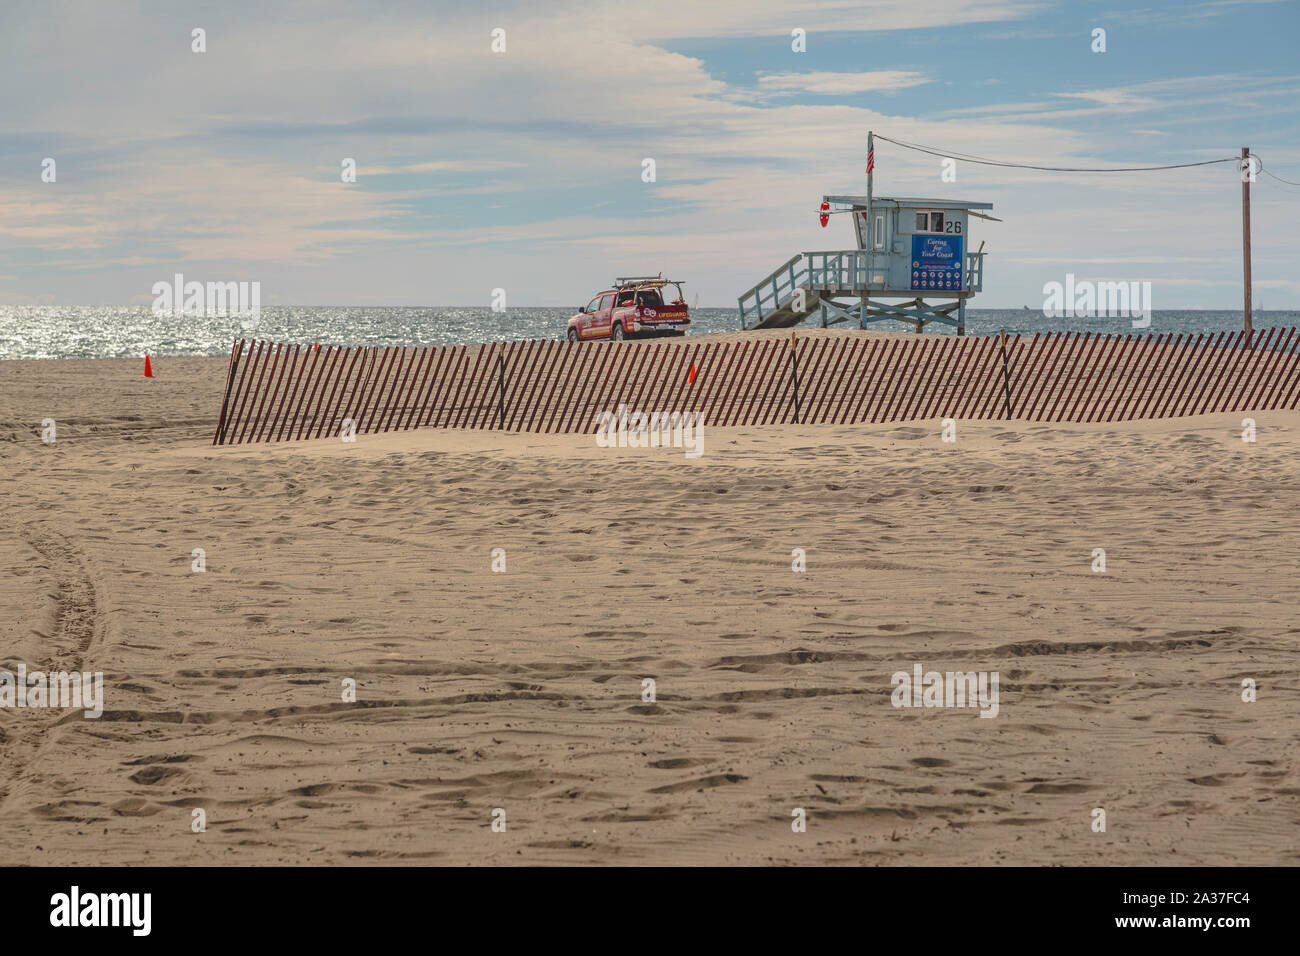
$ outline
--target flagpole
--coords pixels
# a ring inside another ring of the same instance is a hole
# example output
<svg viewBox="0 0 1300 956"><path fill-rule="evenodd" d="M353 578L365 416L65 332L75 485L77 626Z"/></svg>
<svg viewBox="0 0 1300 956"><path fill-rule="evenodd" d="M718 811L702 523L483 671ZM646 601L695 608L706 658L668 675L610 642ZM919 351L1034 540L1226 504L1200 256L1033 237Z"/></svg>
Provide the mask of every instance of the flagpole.
<svg viewBox="0 0 1300 956"><path fill-rule="evenodd" d="M1242 173L1242 204L1244 307L1244 330L1248 348L1253 348L1253 330L1251 272L1250 187L1250 173L1253 169L1249 147L1241 147Z"/></svg>
<svg viewBox="0 0 1300 956"><path fill-rule="evenodd" d="M874 225L872 217L873 182L874 160L874 131L868 130L867 194L866 227L864 231L866 236L868 249L868 270L864 280L865 291L862 300L862 313L860 319L860 327L865 329L866 325L871 279L874 268Z"/></svg>

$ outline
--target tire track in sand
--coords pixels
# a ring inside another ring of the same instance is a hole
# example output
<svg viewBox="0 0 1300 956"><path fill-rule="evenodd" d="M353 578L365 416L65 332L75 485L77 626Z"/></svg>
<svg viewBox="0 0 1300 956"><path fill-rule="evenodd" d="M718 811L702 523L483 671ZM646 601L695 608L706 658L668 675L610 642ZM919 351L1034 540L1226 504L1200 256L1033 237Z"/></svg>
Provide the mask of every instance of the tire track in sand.
<svg viewBox="0 0 1300 956"><path fill-rule="evenodd" d="M104 643L106 627L100 596L85 555L66 537L42 522L28 522L18 528L22 541L44 561L44 568L54 580L51 609L30 631L35 641L26 657L6 663L6 667L24 662L31 671L85 671L87 662ZM51 708L10 710L0 734L0 756L6 771L0 779L0 819L3 815L13 794L20 790L32 767L41 766L40 755L53 736L55 727L74 712Z"/></svg>

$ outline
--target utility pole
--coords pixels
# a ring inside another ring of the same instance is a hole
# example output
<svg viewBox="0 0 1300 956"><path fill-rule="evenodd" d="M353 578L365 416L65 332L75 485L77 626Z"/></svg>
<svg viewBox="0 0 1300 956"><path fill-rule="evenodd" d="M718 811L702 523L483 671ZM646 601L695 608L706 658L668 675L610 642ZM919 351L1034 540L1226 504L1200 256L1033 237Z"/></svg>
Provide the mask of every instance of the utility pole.
<svg viewBox="0 0 1300 956"><path fill-rule="evenodd" d="M1242 147L1241 152L1242 210L1244 301L1244 330L1248 347L1253 347L1251 260L1250 204L1250 180L1254 169L1249 147Z"/></svg>
<svg viewBox="0 0 1300 956"><path fill-rule="evenodd" d="M865 329L867 324L871 277L874 269L874 236L872 218L873 181L874 163L874 132L869 130L868 135L867 192L866 222L863 231L866 240L868 255L867 259L868 267L861 299L860 328Z"/></svg>

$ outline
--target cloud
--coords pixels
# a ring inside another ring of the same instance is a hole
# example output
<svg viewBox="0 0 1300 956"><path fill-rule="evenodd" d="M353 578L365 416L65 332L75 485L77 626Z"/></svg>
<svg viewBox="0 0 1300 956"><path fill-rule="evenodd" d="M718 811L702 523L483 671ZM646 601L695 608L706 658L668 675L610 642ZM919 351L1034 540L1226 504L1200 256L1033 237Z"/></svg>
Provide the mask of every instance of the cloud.
<svg viewBox="0 0 1300 956"><path fill-rule="evenodd" d="M1123 86L1054 92L1051 99L982 104L950 110L945 116L982 116L1010 120L1056 121L1126 113L1186 111L1189 122L1204 122L1206 106L1216 104L1233 105L1239 115L1260 115L1267 111L1268 101L1277 97L1287 102L1278 104L1281 109L1294 109L1289 100L1300 92L1300 75L1256 76L1245 74L1209 74L1135 83ZM1065 108L1060 100L1096 104L1085 108Z"/></svg>
<svg viewBox="0 0 1300 956"><path fill-rule="evenodd" d="M1031 84L1008 78L996 88L1021 91L1010 104L981 101L985 51L962 26L1003 23L1038 31L1046 4L985 0L932 4L811 0L710 5L678 0L652 5L616 3L475 5L357 0L288 7L228 4L190 8L148 3L113 9L58 2L5 9L0 55L24 82L0 85L6 136L0 147L0 270L7 276L5 297L54 294L62 301L124 301L172 270L260 278L286 302L484 302L491 287L509 286L512 304L575 301L616 270L683 273L707 302L726 302L795 251L851 244L847 231L817 227L814 207L823 193L863 193L866 130L962 152L1051 165L1097 165L1135 145L1106 124L1118 111L1135 116L1124 123L1168 131L1205 121L1206 105L1243 114L1287 109L1294 78L1232 73L1085 87L1053 75ZM1094 183L1081 177L958 165L958 184L940 181L938 159L877 144L877 191L993 200L1006 224L979 224L991 246L988 289L1023 280L1003 261L1018 250L1062 257L1140 251L1152 233L1201 236L1207 216L1229 221L1233 206L1193 205L1220 186L1219 169L1170 178ZM874 63L897 50L908 69L851 72L825 50L838 43ZM1222 150L1203 138L1165 134L1159 145L1187 159ZM1216 261L1233 260L1233 230L1226 227L1198 240ZM189 30L198 23L208 30L207 54L190 53ZM809 54L792 53L788 35L795 26L809 31ZM39 159L58 158L59 183L39 182ZM338 181L343 157L357 160L358 183ZM507 53L491 53L490 30L507 30ZM658 181L641 182L642 160L656 159ZM969 82L932 96L955 70ZM1257 236L1277 227L1261 212Z"/></svg>
<svg viewBox="0 0 1300 956"><path fill-rule="evenodd" d="M833 95L842 95L874 91L889 91L918 86L932 81L922 73L892 70L857 73L843 73L821 72L765 74L759 76L757 81L759 88L766 91L795 93L800 92Z"/></svg>
<svg viewBox="0 0 1300 956"><path fill-rule="evenodd" d="M1198 24L1224 15L1237 16L1243 14L1246 7L1292 2L1292 0L1208 0L1208 2L1190 3L1178 3L1162 9L1147 8L1109 11L1098 15L1105 20L1121 20L1127 25L1151 23Z"/></svg>
<svg viewBox="0 0 1300 956"><path fill-rule="evenodd" d="M524 167L524 162L483 159L475 160L471 159L414 163L396 166L367 166L364 170L365 176L403 175L442 172L473 173L493 172Z"/></svg>

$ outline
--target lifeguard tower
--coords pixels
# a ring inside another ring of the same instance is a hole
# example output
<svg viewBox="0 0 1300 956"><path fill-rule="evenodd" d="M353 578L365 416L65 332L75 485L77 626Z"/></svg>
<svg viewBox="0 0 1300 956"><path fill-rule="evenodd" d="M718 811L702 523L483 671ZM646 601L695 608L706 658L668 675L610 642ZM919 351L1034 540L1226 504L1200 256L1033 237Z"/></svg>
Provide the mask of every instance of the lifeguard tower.
<svg viewBox="0 0 1300 956"><path fill-rule="evenodd" d="M982 289L984 249L968 252L970 217L1001 221L982 212L993 208L991 203L919 198L872 197L874 150L869 132L867 196L823 195L819 215L824 228L832 215L850 214L857 242L857 249L799 253L738 299L742 330L790 327L816 316L823 327L850 321L865 329L868 323L894 319L912 324L918 333L930 322L948 324L964 335L966 301Z"/></svg>

